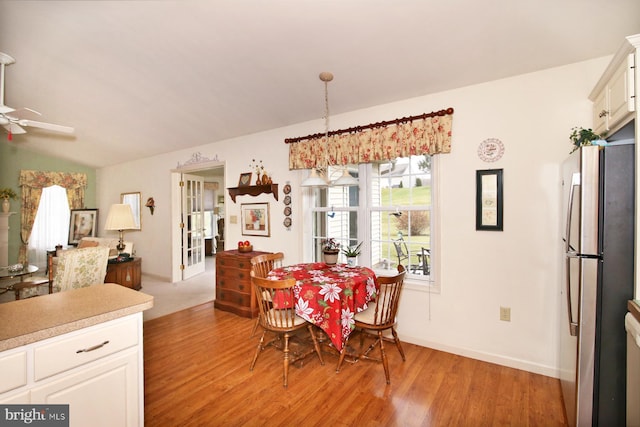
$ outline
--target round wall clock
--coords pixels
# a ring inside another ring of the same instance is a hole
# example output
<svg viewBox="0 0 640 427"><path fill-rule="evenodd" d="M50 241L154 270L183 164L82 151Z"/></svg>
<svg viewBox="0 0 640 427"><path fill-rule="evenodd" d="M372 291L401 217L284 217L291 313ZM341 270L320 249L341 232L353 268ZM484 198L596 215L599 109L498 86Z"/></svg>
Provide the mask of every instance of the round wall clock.
<svg viewBox="0 0 640 427"><path fill-rule="evenodd" d="M495 138L488 138L480 143L478 147L478 155L480 159L486 162L492 162L496 161L500 159L504 153L504 145L499 139Z"/></svg>

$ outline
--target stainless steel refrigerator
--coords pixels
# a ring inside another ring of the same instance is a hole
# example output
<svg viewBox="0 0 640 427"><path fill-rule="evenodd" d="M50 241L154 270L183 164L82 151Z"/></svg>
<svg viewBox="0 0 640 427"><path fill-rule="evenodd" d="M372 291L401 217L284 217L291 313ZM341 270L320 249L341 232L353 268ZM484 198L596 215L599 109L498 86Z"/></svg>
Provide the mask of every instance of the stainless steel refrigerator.
<svg viewBox="0 0 640 427"><path fill-rule="evenodd" d="M626 340L624 322L627 301L633 298L634 274L634 173L635 145L631 143L604 147L594 146L583 147L571 154L562 167L565 231L563 244L565 253L564 282L561 287L562 312L560 338L560 376L567 420L571 426L625 426L626 395Z"/></svg>

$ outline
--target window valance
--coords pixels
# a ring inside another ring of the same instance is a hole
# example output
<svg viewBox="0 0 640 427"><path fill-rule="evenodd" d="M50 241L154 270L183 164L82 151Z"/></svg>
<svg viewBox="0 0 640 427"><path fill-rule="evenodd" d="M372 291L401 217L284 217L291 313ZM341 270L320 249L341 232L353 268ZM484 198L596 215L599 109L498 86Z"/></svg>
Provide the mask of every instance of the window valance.
<svg viewBox="0 0 640 427"><path fill-rule="evenodd" d="M413 155L450 153L451 149L451 136L453 107L448 109L422 115L329 132L328 137L324 134L318 134L284 140L289 144L289 170L321 168L325 166L354 164L393 160L399 157L406 157Z"/></svg>
<svg viewBox="0 0 640 427"><path fill-rule="evenodd" d="M43 188L55 185L58 185L67 189L83 188L87 186L87 176L83 173L48 172L28 170L20 170L19 185L34 188Z"/></svg>

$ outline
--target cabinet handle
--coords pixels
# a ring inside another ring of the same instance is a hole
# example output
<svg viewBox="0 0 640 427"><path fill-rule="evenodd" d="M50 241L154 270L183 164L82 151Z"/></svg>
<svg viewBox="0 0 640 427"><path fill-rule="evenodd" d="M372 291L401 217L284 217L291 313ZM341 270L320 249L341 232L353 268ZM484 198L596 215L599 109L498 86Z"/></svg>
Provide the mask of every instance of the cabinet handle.
<svg viewBox="0 0 640 427"><path fill-rule="evenodd" d="M89 352L96 350L104 346L110 342L108 341L104 341L103 343L90 347L83 349L77 350L76 353Z"/></svg>
<svg viewBox="0 0 640 427"><path fill-rule="evenodd" d="M608 115L608 111L604 110L602 110L599 114L599 118L601 118L607 115Z"/></svg>

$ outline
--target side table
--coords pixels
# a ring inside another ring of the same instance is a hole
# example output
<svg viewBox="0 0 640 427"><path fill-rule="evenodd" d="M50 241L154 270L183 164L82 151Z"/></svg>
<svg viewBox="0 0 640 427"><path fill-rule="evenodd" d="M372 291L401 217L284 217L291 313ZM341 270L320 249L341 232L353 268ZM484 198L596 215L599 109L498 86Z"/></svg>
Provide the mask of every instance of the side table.
<svg viewBox="0 0 640 427"><path fill-rule="evenodd" d="M108 263L107 267L107 271L104 283L115 283L132 289L139 290L141 289L141 258L137 257L129 261L114 263Z"/></svg>

